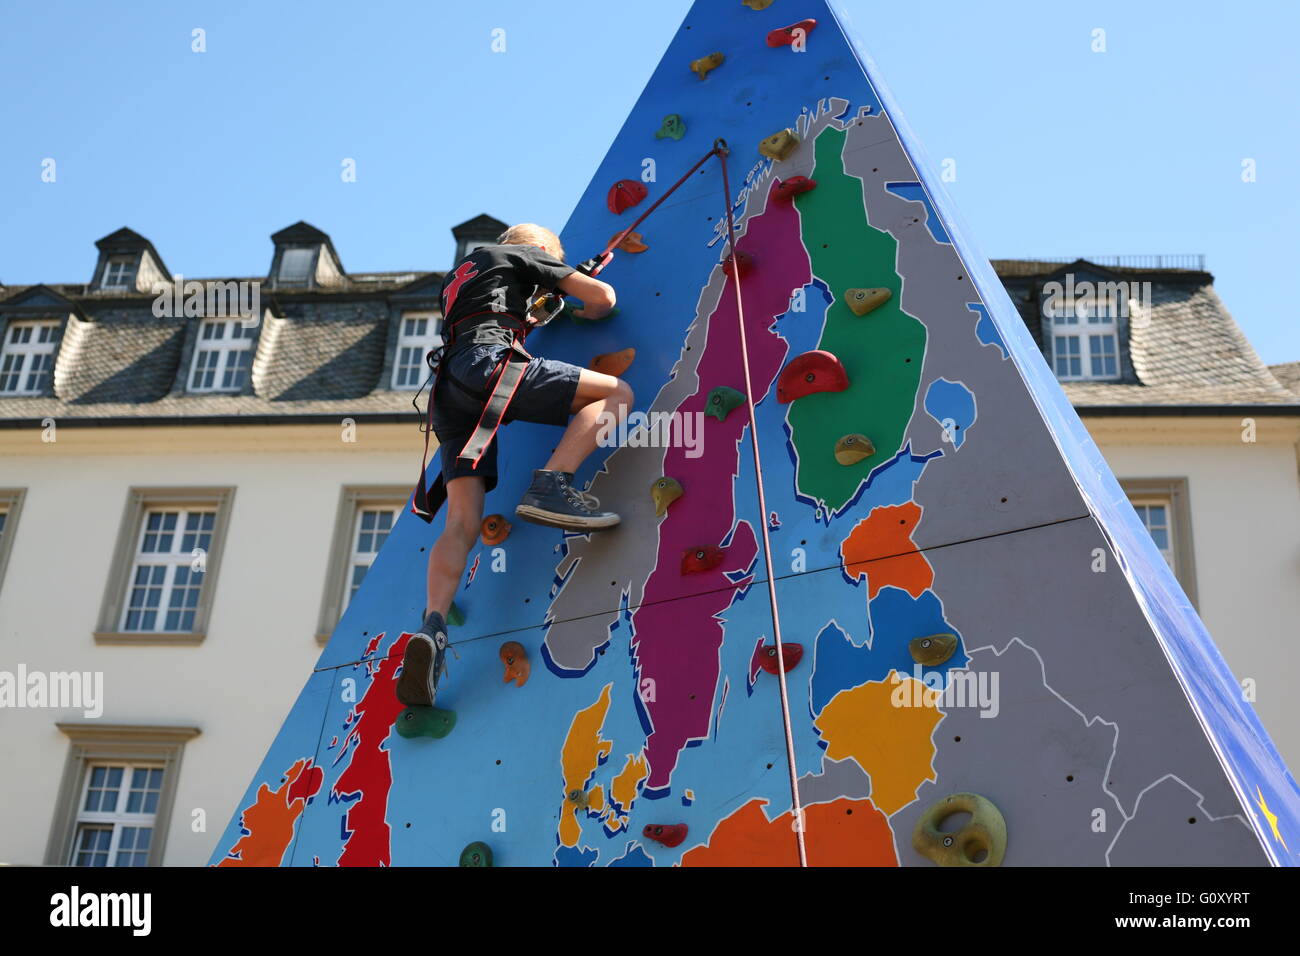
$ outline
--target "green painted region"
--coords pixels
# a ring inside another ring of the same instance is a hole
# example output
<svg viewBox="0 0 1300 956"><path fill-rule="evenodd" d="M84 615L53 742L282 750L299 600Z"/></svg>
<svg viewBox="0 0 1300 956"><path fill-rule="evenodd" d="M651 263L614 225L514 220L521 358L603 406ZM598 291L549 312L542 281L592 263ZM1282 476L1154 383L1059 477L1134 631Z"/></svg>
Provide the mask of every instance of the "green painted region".
<svg viewBox="0 0 1300 956"><path fill-rule="evenodd" d="M898 453L914 409L926 345L926 327L900 308L902 280L896 271L897 241L888 233L871 226L866 215L862 180L844 173L842 157L845 133L827 128L816 138L813 176L818 188L795 197L802 219L802 240L811 258L813 275L825 282L835 300L828 308L819 348L837 356L845 368L851 385L845 392L811 394L793 401L788 416L793 443L798 454L797 489L833 512L843 508L872 470ZM847 288L887 287L892 292L890 300L865 316L856 317L843 300ZM866 434L876 449L874 454L851 466L840 465L833 456L837 440L849 433Z"/></svg>

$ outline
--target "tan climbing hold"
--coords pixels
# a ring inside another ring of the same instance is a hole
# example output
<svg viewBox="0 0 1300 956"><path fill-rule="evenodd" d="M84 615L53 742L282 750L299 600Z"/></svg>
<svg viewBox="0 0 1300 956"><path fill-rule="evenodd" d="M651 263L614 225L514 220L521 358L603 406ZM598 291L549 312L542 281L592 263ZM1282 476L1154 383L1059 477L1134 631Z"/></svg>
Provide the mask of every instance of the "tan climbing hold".
<svg viewBox="0 0 1300 956"><path fill-rule="evenodd" d="M480 529L481 539L485 545L492 546L502 543L508 536L512 527L511 523L501 514L493 514L484 518Z"/></svg>
<svg viewBox="0 0 1300 956"><path fill-rule="evenodd" d="M973 793L957 793L936 802L918 820L913 831L912 844L917 852L941 866L1000 866L1005 855L1007 836L1005 820L995 805L985 798ZM957 813L970 813L971 819L963 827L950 833L940 830L944 820Z"/></svg>
<svg viewBox="0 0 1300 956"><path fill-rule="evenodd" d="M742 0L742 4L753 10L760 11L767 9L775 0Z"/></svg>
<svg viewBox="0 0 1300 956"><path fill-rule="evenodd" d="M644 243L642 234L638 232L628 232L618 244L616 248L622 251L630 253L640 253L648 250L649 246ZM620 234L616 234L610 237L611 241Z"/></svg>
<svg viewBox="0 0 1300 956"><path fill-rule="evenodd" d="M838 463L845 466L855 464L875 454L875 449L873 444L865 435L854 433L842 437L836 442L834 454Z"/></svg>
<svg viewBox="0 0 1300 956"><path fill-rule="evenodd" d="M698 59L691 62L690 69L696 73L702 80L706 78L709 72L721 65L725 59L724 55L720 52L715 52L704 57Z"/></svg>
<svg viewBox="0 0 1300 956"><path fill-rule="evenodd" d="M885 303L892 297L892 292L887 288L855 288L846 290L844 297L849 308L856 316L864 316Z"/></svg>
<svg viewBox="0 0 1300 956"><path fill-rule="evenodd" d="M760 141L758 149L761 154L778 161L782 161L788 158L798 146L800 141L794 130L787 128Z"/></svg>
<svg viewBox="0 0 1300 956"><path fill-rule="evenodd" d="M927 666L937 666L943 664L952 657L956 650L958 643L958 639L955 634L942 633L915 638L909 642L909 651L915 662Z"/></svg>
<svg viewBox="0 0 1300 956"><path fill-rule="evenodd" d="M622 375L631 365L635 357L635 349L630 347L619 351L608 353L604 353L593 358L588 367L594 371L617 377Z"/></svg>
<svg viewBox="0 0 1300 956"><path fill-rule="evenodd" d="M682 485L672 477L665 476L656 480L651 487L651 493L655 506L655 516L664 516L670 504L685 494Z"/></svg>
<svg viewBox="0 0 1300 956"><path fill-rule="evenodd" d="M530 675L530 662L523 646L519 642L509 641L502 645L499 652L500 659L504 665L504 682L514 682L516 686L520 687L524 686Z"/></svg>

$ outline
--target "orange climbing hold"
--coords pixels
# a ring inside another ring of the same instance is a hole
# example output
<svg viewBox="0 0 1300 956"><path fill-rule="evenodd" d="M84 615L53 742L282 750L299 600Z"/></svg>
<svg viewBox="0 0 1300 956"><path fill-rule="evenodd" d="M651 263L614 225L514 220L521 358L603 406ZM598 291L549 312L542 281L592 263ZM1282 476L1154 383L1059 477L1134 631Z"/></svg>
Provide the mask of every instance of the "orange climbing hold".
<svg viewBox="0 0 1300 956"><path fill-rule="evenodd" d="M649 247L643 242L643 237L641 233L633 231L628 233L624 237L618 244L616 248L629 253L640 253L648 250ZM616 234L610 237L611 241L620 234Z"/></svg>
<svg viewBox="0 0 1300 956"><path fill-rule="evenodd" d="M813 393L845 391L849 386L848 375L838 358L829 352L821 350L814 350L802 354L790 361L780 373L777 385L777 399L779 403L787 403Z"/></svg>
<svg viewBox="0 0 1300 956"><path fill-rule="evenodd" d="M504 665L504 682L513 682L519 687L524 686L530 675L530 663L524 648L519 642L511 641L503 644L500 649L499 655Z"/></svg>
<svg viewBox="0 0 1300 956"><path fill-rule="evenodd" d="M767 45L771 47L791 46L802 36L803 40L814 29L817 23L815 19L809 18L786 27L771 31L767 36Z"/></svg>
<svg viewBox="0 0 1300 956"><path fill-rule="evenodd" d="M805 176L799 175L783 180L778 180L772 189L771 197L774 201L783 202L790 202L795 195L810 191L816 187L816 181Z"/></svg>
<svg viewBox="0 0 1300 956"><path fill-rule="evenodd" d="M715 52L704 57L698 59L691 62L690 69L696 73L702 80L706 78L709 72L721 65L724 61L725 57L721 52Z"/></svg>
<svg viewBox="0 0 1300 956"><path fill-rule="evenodd" d="M484 518L481 524L481 539L485 545L494 546L504 542L510 533L513 525L501 514L493 514Z"/></svg>
<svg viewBox="0 0 1300 956"><path fill-rule="evenodd" d="M782 161L788 158L798 146L800 141L794 130L787 128L760 141L758 151L763 155L778 161Z"/></svg>
<svg viewBox="0 0 1300 956"><path fill-rule="evenodd" d="M649 189L640 181L625 179L617 182L611 187L607 196L607 206L612 213L619 214L636 205L646 198Z"/></svg>
<svg viewBox="0 0 1300 956"><path fill-rule="evenodd" d="M630 347L615 352L604 353L593 358L588 367L594 371L617 377L622 375L631 365L635 357L635 349Z"/></svg>

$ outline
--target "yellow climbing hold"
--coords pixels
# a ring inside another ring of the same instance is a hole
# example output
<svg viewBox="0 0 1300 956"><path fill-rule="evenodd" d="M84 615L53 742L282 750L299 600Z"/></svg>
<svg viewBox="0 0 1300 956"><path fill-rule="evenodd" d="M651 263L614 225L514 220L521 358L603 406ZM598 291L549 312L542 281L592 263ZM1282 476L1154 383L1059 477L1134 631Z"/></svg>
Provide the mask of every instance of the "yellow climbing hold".
<svg viewBox="0 0 1300 956"><path fill-rule="evenodd" d="M766 10L775 0L742 0L742 4L756 11Z"/></svg>
<svg viewBox="0 0 1300 956"><path fill-rule="evenodd" d="M834 454L838 463L846 466L855 464L875 454L874 444L864 435L855 433L843 436L836 442Z"/></svg>
<svg viewBox="0 0 1300 956"><path fill-rule="evenodd" d="M724 61L725 57L721 52L715 52L704 57L698 59L691 62L690 69L696 73L702 80L706 78L709 72L721 65Z"/></svg>
<svg viewBox="0 0 1300 956"><path fill-rule="evenodd" d="M916 638L909 642L909 652L915 661L925 666L937 666L942 664L952 657L956 650L958 642L956 635L946 633L930 635Z"/></svg>
<svg viewBox="0 0 1300 956"><path fill-rule="evenodd" d="M936 802L917 820L912 837L913 848L919 853L941 866L999 866L1004 858L1007 840L1006 823L997 807L987 799L974 793L957 793ZM952 832L943 832L940 828L946 819L957 813L969 813L971 818L963 827Z"/></svg>
<svg viewBox="0 0 1300 956"><path fill-rule="evenodd" d="M672 477L665 476L656 480L651 487L651 493L655 506L656 516L663 516L666 512L669 505L684 494L684 490L681 484Z"/></svg>
<svg viewBox="0 0 1300 956"><path fill-rule="evenodd" d="M799 145L799 138L793 129L787 128L764 139L759 143L758 150L763 155L778 161L782 161L789 157Z"/></svg>
<svg viewBox="0 0 1300 956"><path fill-rule="evenodd" d="M891 298L892 292L887 288L855 288L846 290L844 297L847 304L853 313L858 316L864 316L885 303Z"/></svg>

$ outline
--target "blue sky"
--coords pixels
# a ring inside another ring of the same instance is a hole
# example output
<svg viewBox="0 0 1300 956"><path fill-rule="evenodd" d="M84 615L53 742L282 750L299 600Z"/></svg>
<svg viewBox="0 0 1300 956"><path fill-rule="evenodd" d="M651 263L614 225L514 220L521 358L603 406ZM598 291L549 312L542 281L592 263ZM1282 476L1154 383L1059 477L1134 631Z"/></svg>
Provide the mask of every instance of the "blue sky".
<svg viewBox="0 0 1300 956"><path fill-rule="evenodd" d="M502 0L399 2L90 2L7 0L0 4L0 210L0 282L85 282L94 266L94 240L126 224L152 239L172 271L192 276L263 274L270 263L270 233L302 218L330 233L349 271L444 268L452 252L449 226L483 212L505 219L563 223L690 4L687 0ZM1293 289L1297 244L1291 224L1300 216L1300 85L1293 46L1300 6L1285 0L1237 5L1197 0L1075 3L844 0L900 105L933 160L954 159L958 179L947 185L982 252L994 257L1204 252L1220 294L1266 362L1300 360ZM507 53L490 51L492 29L506 29ZM357 182L341 182L342 158L357 160ZM207 53L190 52L193 28L206 30ZM41 162L57 161L57 183L41 183ZM1257 182L1242 182L1242 161L1255 160ZM1095 28L1105 29L1106 52L1091 52ZM798 0L777 0L799 20Z"/></svg>

